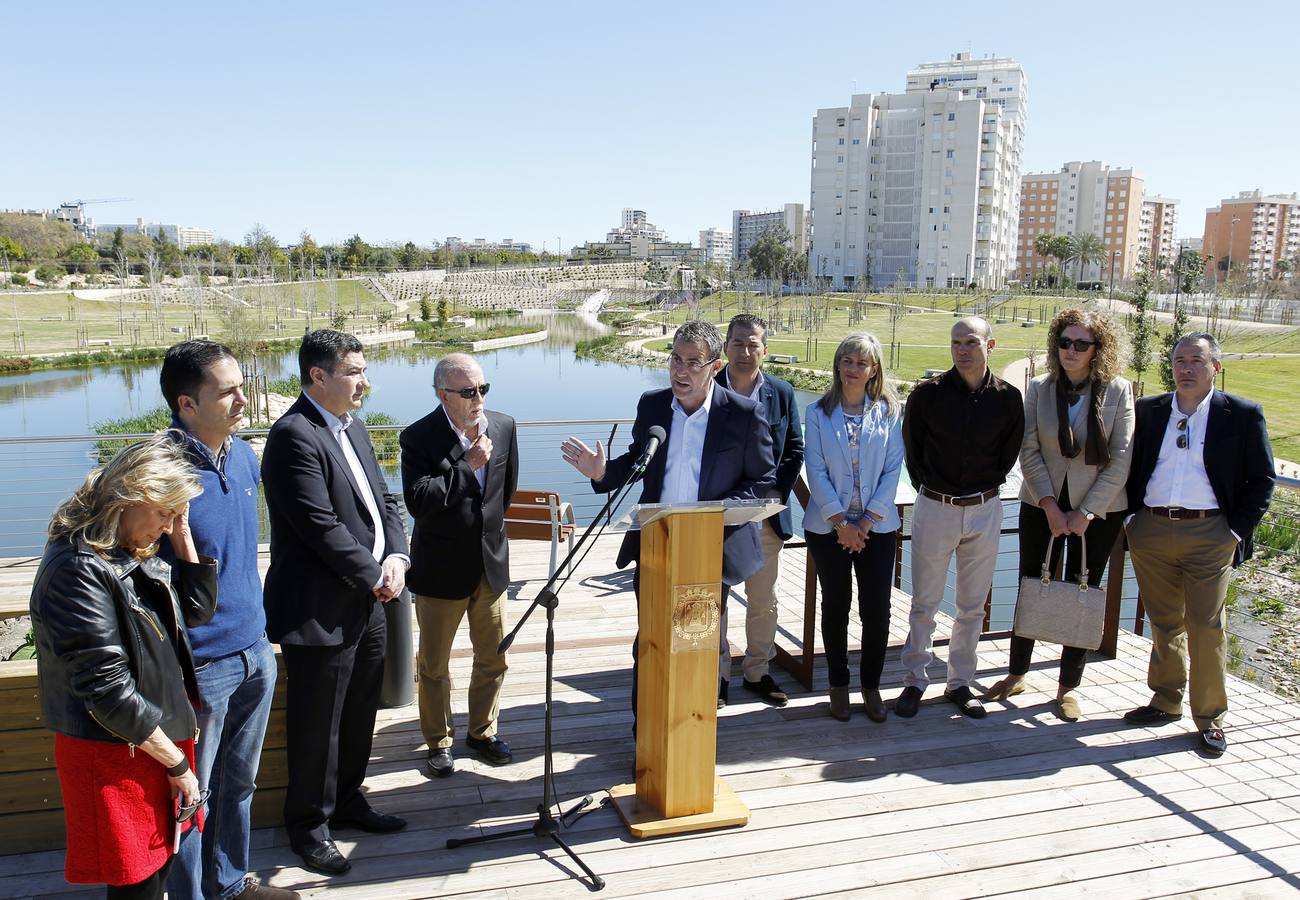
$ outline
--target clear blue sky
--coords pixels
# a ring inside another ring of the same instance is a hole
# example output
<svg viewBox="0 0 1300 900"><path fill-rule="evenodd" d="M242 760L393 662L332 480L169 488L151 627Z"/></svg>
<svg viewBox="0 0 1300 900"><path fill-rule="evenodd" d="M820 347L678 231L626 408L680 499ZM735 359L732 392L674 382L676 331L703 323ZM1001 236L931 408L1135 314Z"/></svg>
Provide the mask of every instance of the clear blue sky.
<svg viewBox="0 0 1300 900"><path fill-rule="evenodd" d="M47 207L75 198L130 197L133 202L91 207L98 222L149 220L208 226L236 241L257 221L286 243L306 229L322 244L358 232L369 242L513 237L550 248L601 239L625 205L641 208L674 239L694 242L704 226L728 227L732 208L764 209L808 199L811 119L818 107L845 105L854 91L901 91L908 68L962 50L1018 58L1030 80L1026 171L1053 170L1069 159L1099 159L1140 169L1151 191L1181 199L1180 235L1200 236L1205 208L1241 190L1300 191L1300 136L1293 63L1300 15L1291 3L1157 4L1097 2L1072 6L993 2L949 4L667 2L642 4L243 3L10 3L0 30L0 70L7 74L0 139L0 208Z"/></svg>

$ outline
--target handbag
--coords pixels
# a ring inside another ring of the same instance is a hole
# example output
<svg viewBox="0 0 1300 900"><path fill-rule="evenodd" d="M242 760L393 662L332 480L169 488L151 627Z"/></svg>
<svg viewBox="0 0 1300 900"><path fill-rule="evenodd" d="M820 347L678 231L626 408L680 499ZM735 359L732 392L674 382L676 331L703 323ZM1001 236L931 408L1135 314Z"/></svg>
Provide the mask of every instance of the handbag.
<svg viewBox="0 0 1300 900"><path fill-rule="evenodd" d="M1101 589L1089 586L1086 558L1086 537L1080 536L1083 561L1077 583L1052 579L1049 566L1056 536L1052 535L1039 577L1021 576L1014 620L1014 633L1023 638L1046 641L1066 646L1094 650L1100 646L1103 634L1106 603L1105 593Z"/></svg>

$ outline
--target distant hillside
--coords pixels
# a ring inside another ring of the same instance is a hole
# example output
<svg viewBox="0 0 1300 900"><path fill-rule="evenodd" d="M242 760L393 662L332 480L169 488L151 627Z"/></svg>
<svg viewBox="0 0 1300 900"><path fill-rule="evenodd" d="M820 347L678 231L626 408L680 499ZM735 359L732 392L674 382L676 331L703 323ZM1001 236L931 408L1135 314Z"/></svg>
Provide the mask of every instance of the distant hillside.
<svg viewBox="0 0 1300 900"><path fill-rule="evenodd" d="M22 245L30 258L51 259L58 257L68 248L83 241L80 236L71 225L64 222L43 220L37 217L12 213L0 213L0 237L8 237Z"/></svg>

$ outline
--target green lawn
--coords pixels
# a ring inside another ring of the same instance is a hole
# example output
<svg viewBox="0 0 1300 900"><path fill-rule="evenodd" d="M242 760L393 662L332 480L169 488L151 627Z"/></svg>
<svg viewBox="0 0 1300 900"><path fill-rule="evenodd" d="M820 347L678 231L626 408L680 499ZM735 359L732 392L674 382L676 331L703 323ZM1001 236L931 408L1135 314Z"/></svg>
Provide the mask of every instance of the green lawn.
<svg viewBox="0 0 1300 900"><path fill-rule="evenodd" d="M82 332L89 341L109 340L114 350L136 346L167 346L192 333L206 333L218 340L227 337L228 325L220 311L207 305L197 313L186 303L163 303L161 321L155 324L152 304L144 303L120 303L116 300L78 300L71 294L17 293L0 296L0 357L78 351ZM326 318L330 303L330 282L310 282L285 285L236 287L231 292L252 304L243 313L248 328L259 338L281 338L301 334L309 322L314 328L328 325ZM348 328L374 323L373 315L393 308L357 281L339 280L334 288L338 308L353 314L359 305L363 319L350 319ZM273 329L277 315L284 328ZM16 333L21 327L23 340L20 344Z"/></svg>
<svg viewBox="0 0 1300 900"><path fill-rule="evenodd" d="M1300 382L1300 358L1274 358L1251 360L1225 360L1220 386L1224 390L1259 402L1263 407L1271 441L1275 455L1289 461L1300 461L1300 408L1295 399L1296 384Z"/></svg>

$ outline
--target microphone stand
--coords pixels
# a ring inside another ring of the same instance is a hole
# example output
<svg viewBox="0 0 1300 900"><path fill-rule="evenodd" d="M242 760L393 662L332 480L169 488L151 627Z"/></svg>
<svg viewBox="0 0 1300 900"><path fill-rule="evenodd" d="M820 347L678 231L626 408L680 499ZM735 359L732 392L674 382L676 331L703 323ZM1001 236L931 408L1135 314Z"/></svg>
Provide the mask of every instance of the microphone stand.
<svg viewBox="0 0 1300 900"><path fill-rule="evenodd" d="M555 798L552 748L554 637L555 611L559 603L558 592L564 586L554 587L563 573L565 584L577 564L573 560L591 537L600 535L604 530L612 513L622 501L635 481L646 470L651 454L643 453L624 483L609 496L604 506L587 527L573 547L498 648L499 653L506 652L534 610L540 606L546 608L543 797L537 808L537 816L531 825L496 833L448 839L445 846L449 849L529 834L551 840L562 849L590 880L589 890L600 891L606 882L588 867L560 835L560 830L570 826L578 814L594 801L591 795L585 796L571 808L557 816L552 813L552 807L560 805Z"/></svg>

